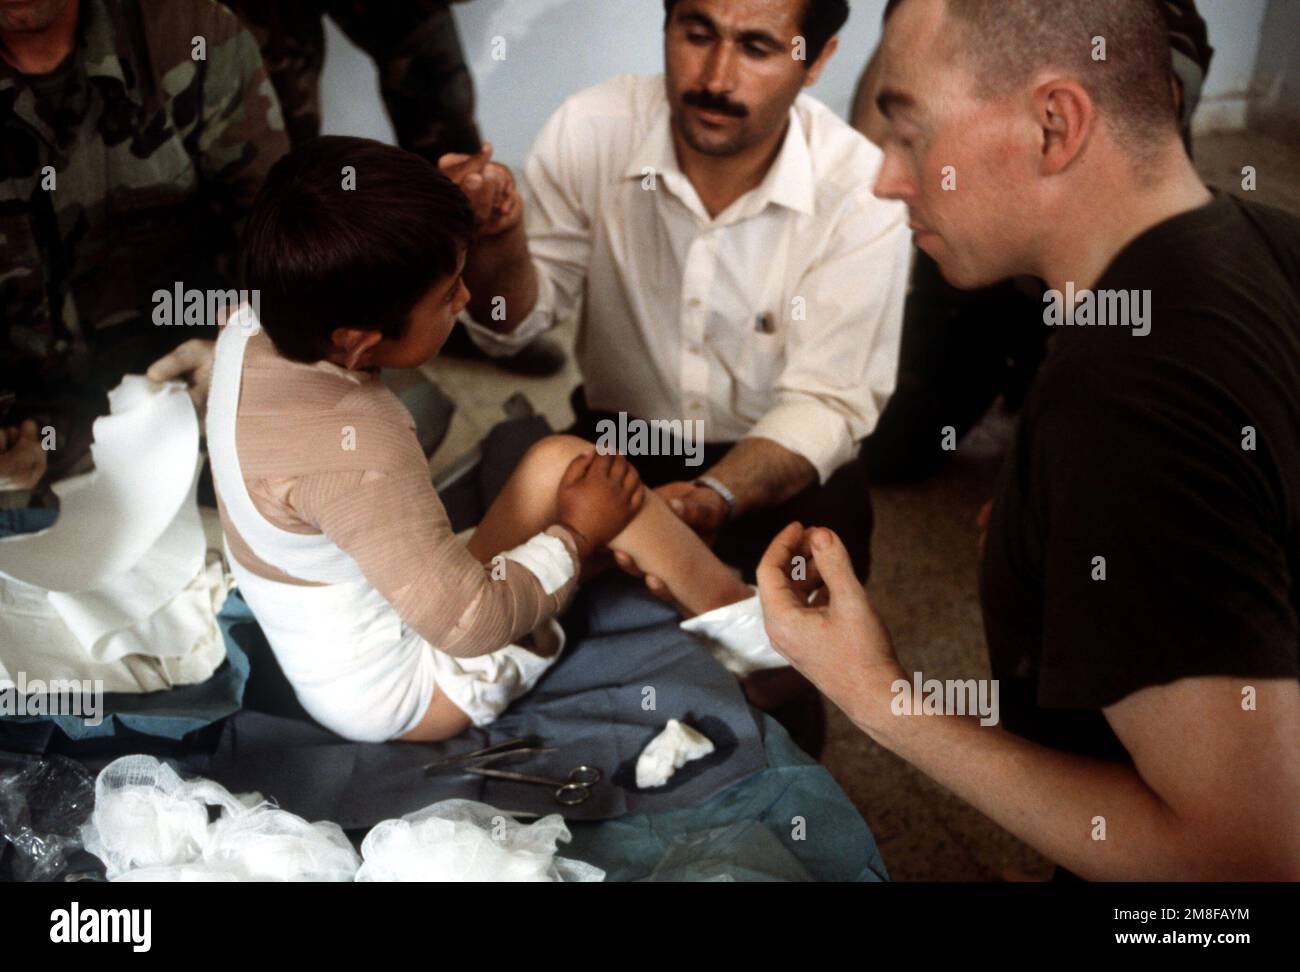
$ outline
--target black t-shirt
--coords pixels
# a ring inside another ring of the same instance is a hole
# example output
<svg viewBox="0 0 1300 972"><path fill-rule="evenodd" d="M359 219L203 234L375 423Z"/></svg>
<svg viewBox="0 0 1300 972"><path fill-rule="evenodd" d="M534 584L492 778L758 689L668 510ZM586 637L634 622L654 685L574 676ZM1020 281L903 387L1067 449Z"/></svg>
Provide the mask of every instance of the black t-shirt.
<svg viewBox="0 0 1300 972"><path fill-rule="evenodd" d="M1117 257L1093 290L1150 291L1150 333L1141 337L1125 326L1054 326L1046 361L1027 399L996 493L982 567L981 594L987 639L1005 728L1055 748L1126 761L1128 757L1100 710L1138 690L1193 676L1300 677L1300 220L1276 210L1218 194L1211 204L1163 223L1140 236Z"/></svg>

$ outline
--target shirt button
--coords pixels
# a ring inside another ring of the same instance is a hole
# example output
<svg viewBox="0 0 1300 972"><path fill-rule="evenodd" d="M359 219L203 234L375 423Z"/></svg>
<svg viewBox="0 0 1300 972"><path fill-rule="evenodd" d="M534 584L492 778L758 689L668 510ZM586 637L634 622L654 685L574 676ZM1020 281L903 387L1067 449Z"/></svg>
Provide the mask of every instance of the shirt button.
<svg viewBox="0 0 1300 972"><path fill-rule="evenodd" d="M702 304L701 299L697 297L693 297L688 301L688 305L693 308L699 308Z"/></svg>
<svg viewBox="0 0 1300 972"><path fill-rule="evenodd" d="M694 355L701 355L701 349L698 344L692 344L688 346L688 352Z"/></svg>

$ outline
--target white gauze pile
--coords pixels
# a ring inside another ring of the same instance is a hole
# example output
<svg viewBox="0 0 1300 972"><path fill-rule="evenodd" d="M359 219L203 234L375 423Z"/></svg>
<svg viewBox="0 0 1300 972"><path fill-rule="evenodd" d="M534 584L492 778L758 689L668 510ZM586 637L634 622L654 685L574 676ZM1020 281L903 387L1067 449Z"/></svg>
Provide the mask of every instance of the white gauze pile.
<svg viewBox="0 0 1300 972"><path fill-rule="evenodd" d="M258 793L236 797L219 784L203 779L184 781L167 765L148 755L122 757L107 766L97 777L95 807L81 834L86 849L104 862L109 880L164 881L350 881L361 861L340 827L328 821L312 824L263 800ZM220 811L216 819L210 819L209 806Z"/></svg>
<svg viewBox="0 0 1300 972"><path fill-rule="evenodd" d="M253 794L236 796L217 783L204 779L182 780L172 768L151 756L135 755L114 760L97 777L95 807L81 834L86 850L103 860L110 881L602 881L605 871L585 863L556 856L557 843L572 840L562 817L555 813L526 826L487 804L464 800L445 800L399 819L379 822L362 842L363 863L339 825L326 821L311 823Z"/></svg>
<svg viewBox="0 0 1300 972"><path fill-rule="evenodd" d="M605 871L586 863L556 856L557 843L572 840L561 815L551 814L527 826L487 804L451 798L396 820L382 821L369 832L361 845L364 861L356 877L356 881L447 881L592 882L604 880Z"/></svg>

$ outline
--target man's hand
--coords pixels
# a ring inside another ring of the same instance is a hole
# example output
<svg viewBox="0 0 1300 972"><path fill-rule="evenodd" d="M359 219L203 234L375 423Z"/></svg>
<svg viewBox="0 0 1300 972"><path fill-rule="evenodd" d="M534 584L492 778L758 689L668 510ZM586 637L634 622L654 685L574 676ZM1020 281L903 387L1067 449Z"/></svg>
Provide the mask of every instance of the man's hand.
<svg viewBox="0 0 1300 972"><path fill-rule="evenodd" d="M208 391L211 383L216 341L197 339L190 339L150 366L146 374L150 380L161 383L172 380L184 380L189 386L189 393L201 423L205 415Z"/></svg>
<svg viewBox="0 0 1300 972"><path fill-rule="evenodd" d="M37 425L29 418L19 427L0 427L0 491L13 490L29 490L35 487L45 473L47 466L46 451L41 447Z"/></svg>
<svg viewBox="0 0 1300 972"><path fill-rule="evenodd" d="M727 504L720 494L708 487L689 482L682 481L665 484L654 491L669 507L674 513L704 539L711 546L717 533L726 521L729 510Z"/></svg>
<svg viewBox="0 0 1300 972"><path fill-rule="evenodd" d="M491 161L493 146L486 142L477 154L448 153L439 158L438 169L459 187L468 199L474 214L477 238L500 236L520 223L523 212L523 203L512 173L506 166Z"/></svg>
<svg viewBox="0 0 1300 972"><path fill-rule="evenodd" d="M834 531L792 523L773 540L758 567L757 580L767 633L774 648L853 718L888 712L891 684L903 676L889 634L857 578L848 552Z"/></svg>

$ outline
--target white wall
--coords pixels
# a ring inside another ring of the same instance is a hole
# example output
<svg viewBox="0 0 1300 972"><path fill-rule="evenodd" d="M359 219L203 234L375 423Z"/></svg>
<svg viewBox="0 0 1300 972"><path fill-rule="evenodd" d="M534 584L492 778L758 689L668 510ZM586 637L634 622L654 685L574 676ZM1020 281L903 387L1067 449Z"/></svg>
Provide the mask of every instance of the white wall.
<svg viewBox="0 0 1300 972"><path fill-rule="evenodd" d="M479 125L503 162L518 166L544 120L569 94L619 73L655 73L662 67L662 0L473 0L453 6L463 45L476 83ZM1207 21L1217 53L1203 94L1202 108L1195 122L1198 130L1244 127L1261 29L1268 0L1199 0L1198 7ZM374 66L328 23L329 50L322 87L325 132L356 134L391 140L392 133L379 100ZM847 114L857 77L878 40L884 0L851 0L851 16L840 36L840 47L813 93L842 115ZM505 60L492 59L494 37L505 38Z"/></svg>
<svg viewBox="0 0 1300 972"><path fill-rule="evenodd" d="M1270 0L1256 65L1250 120L1251 127L1267 132L1290 145L1300 144L1300 13L1300 0Z"/></svg>
<svg viewBox="0 0 1300 972"><path fill-rule="evenodd" d="M514 166L521 162L542 124L568 95L620 73L656 73L662 70L663 0L471 0L453 7L476 88L480 127L501 160ZM324 131L391 139L391 131L378 98L374 68L331 24L327 24L329 51L322 86ZM851 0L851 16L840 36L840 47L813 93L844 116L848 111L856 80L878 40L884 0ZM492 60L494 37L505 38L505 60Z"/></svg>
<svg viewBox="0 0 1300 972"><path fill-rule="evenodd" d="M1215 54L1202 96L1202 102L1194 121L1194 131L1199 132L1245 128L1260 39L1260 33L1269 0L1198 0L1197 5L1209 28L1210 42L1215 49Z"/></svg>

